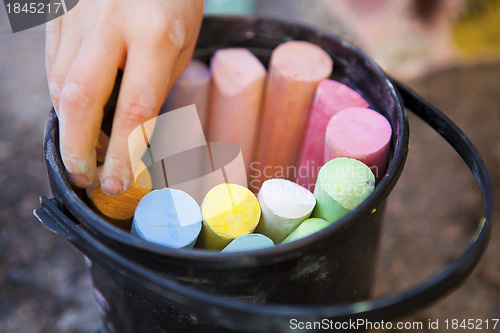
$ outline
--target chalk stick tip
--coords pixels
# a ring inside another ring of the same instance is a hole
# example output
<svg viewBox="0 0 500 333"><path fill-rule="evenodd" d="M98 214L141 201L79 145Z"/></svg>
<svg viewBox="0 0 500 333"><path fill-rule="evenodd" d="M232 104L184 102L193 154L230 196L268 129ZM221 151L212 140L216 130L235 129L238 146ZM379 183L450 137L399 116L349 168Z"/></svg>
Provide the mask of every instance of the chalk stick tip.
<svg viewBox="0 0 500 333"><path fill-rule="evenodd" d="M276 244L269 238L264 235L257 233L248 234L242 235L236 238L229 243L221 252L236 252L256 250L272 247Z"/></svg>
<svg viewBox="0 0 500 333"><path fill-rule="evenodd" d="M148 241L172 248L188 248L193 247L201 230L202 220L200 208L196 202L190 195L183 191L169 188L154 190L143 197L136 209L132 224L132 233Z"/></svg>
<svg viewBox="0 0 500 333"><path fill-rule="evenodd" d="M318 81L327 77L331 74L333 66L333 61L329 54L318 45L305 41L294 40L280 44L273 52L271 58L271 70L276 69L284 75L300 81Z"/></svg>
<svg viewBox="0 0 500 333"><path fill-rule="evenodd" d="M253 193L245 187L237 184L223 183L211 189L207 194L202 204L202 210L203 226L200 238L199 246L211 249L222 249L233 239L244 234L252 233L258 224L261 212L257 199Z"/></svg>
<svg viewBox="0 0 500 333"><path fill-rule="evenodd" d="M345 209L352 210L364 201L373 191L375 187L375 177L371 169L364 163L356 159L345 157L340 157L328 161L320 170L316 186L315 191L324 191Z"/></svg>
<svg viewBox="0 0 500 333"><path fill-rule="evenodd" d="M210 66L213 75L214 85L220 94L235 95L259 81L259 86L263 85L267 72L264 66L261 62L252 52L247 49L241 48L229 48L227 49L221 49L216 51L211 59Z"/></svg>
<svg viewBox="0 0 500 333"><path fill-rule="evenodd" d="M287 179L273 178L263 182L258 195L259 202L264 203L268 209L272 211L275 215L288 218L298 218L310 213L314 207L316 201L313 194L305 188Z"/></svg>
<svg viewBox="0 0 500 333"><path fill-rule="evenodd" d="M323 219L319 218L310 218L301 223L289 236L285 238L281 244L289 243L312 235L318 232L331 225L331 223Z"/></svg>

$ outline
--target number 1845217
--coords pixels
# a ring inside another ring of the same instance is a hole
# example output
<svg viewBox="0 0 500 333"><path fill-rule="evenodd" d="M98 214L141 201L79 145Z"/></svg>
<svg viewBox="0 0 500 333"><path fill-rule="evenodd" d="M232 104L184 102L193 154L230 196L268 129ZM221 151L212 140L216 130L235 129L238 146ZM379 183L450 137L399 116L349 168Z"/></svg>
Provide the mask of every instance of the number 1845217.
<svg viewBox="0 0 500 333"><path fill-rule="evenodd" d="M460 329L461 330L465 329L472 330L495 330L496 328L500 328L499 321L500 323L500 319L461 319L463 320L455 319L448 319L444 320L447 330L456 330Z"/></svg>
<svg viewBox="0 0 500 333"><path fill-rule="evenodd" d="M6 7L8 14L22 14L20 13L29 14L56 14L63 10L62 3L60 2L47 3L47 4L41 2L23 3L19 3L13 2L15 3L7 3Z"/></svg>

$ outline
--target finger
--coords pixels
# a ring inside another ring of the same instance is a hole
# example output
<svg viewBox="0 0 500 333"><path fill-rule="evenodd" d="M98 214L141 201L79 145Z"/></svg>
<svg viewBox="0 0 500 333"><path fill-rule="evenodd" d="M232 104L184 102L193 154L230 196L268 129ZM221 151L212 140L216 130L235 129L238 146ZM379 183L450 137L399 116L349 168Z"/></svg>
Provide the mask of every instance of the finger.
<svg viewBox="0 0 500 333"><path fill-rule="evenodd" d="M123 56L124 47L108 41L112 40L92 35L85 39L65 79L59 106L59 123L61 156L71 180L76 186L85 187L91 184L96 175L96 153L95 148L102 118L103 108L112 90L120 61Z"/></svg>
<svg viewBox="0 0 500 333"><path fill-rule="evenodd" d="M50 68L49 87L51 98L54 107L57 113L59 109L59 103L66 76L79 51L82 40L80 34L71 26L65 26L64 28L60 26L61 32L56 52L53 56L54 57ZM54 47L55 41L50 47Z"/></svg>
<svg viewBox="0 0 500 333"><path fill-rule="evenodd" d="M169 76L177 57L177 53L173 47L154 48L141 45L135 47L132 45L129 49L117 106L107 153L101 178L101 188L108 194L115 195L123 193L129 186L132 178L131 165L128 148L128 138L133 129L150 119L156 116L165 97L169 81Z"/></svg>
<svg viewBox="0 0 500 333"><path fill-rule="evenodd" d="M59 45L61 34L61 18L59 17L46 23L46 34L45 53L46 57L45 60L47 76L48 82L50 82L50 77L51 75L53 62L56 56Z"/></svg>

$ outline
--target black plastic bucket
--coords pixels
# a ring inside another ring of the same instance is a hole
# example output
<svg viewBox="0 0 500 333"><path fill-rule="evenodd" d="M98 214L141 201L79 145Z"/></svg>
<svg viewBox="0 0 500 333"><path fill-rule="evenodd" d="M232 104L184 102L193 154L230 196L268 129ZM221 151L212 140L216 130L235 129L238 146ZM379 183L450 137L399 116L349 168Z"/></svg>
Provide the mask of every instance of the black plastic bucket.
<svg viewBox="0 0 500 333"><path fill-rule="evenodd" d="M388 77L360 51L338 37L309 26L262 17L206 17L204 21L194 57L207 61L217 49L231 47L246 47L267 64L272 50L281 43L290 40L307 40L318 45L330 54L334 61L333 78L354 88L377 110L386 116L392 127L391 158L387 172L367 200L344 218L313 236L273 248L243 253L217 253L200 250L173 250L146 242L110 225L90 209L82 193L71 188L60 157L58 146L57 119L52 111L47 122L44 143L46 165L54 199L41 198L41 207L34 213L49 229L64 236L86 256L96 299L108 332L279 332L292 330L291 318L298 322L327 320L341 325L361 319L374 320L387 320L413 311L437 299L463 281L475 266L486 246L489 233L492 202L491 183L482 159L465 135L445 116L403 85L396 83L401 99ZM408 123L403 105L420 116L441 134L465 160L476 178L484 198L485 212L475 238L465 253L442 272L419 285L396 295L374 300L369 300L385 202L403 169L408 149ZM360 320L358 326L331 326L352 331L364 329Z"/></svg>

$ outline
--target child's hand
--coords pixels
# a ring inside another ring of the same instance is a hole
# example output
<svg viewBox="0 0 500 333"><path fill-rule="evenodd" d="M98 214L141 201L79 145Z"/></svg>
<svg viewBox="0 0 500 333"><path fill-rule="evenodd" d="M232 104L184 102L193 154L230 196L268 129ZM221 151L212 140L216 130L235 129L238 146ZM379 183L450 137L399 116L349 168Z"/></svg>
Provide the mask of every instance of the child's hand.
<svg viewBox="0 0 500 333"><path fill-rule="evenodd" d="M75 8L47 25L46 48L46 64L51 97L59 118L60 148L63 161L73 183L80 187L89 186L96 177L96 158L95 147L101 124L104 106L109 98L119 68L124 70L111 136L102 174L100 178L102 189L109 194L120 194L130 185L132 174L128 151L128 136L131 131L145 121L157 115L168 92L190 61L200 27L203 13L203 0L108 0L104 1L90 0L81 0Z"/></svg>

